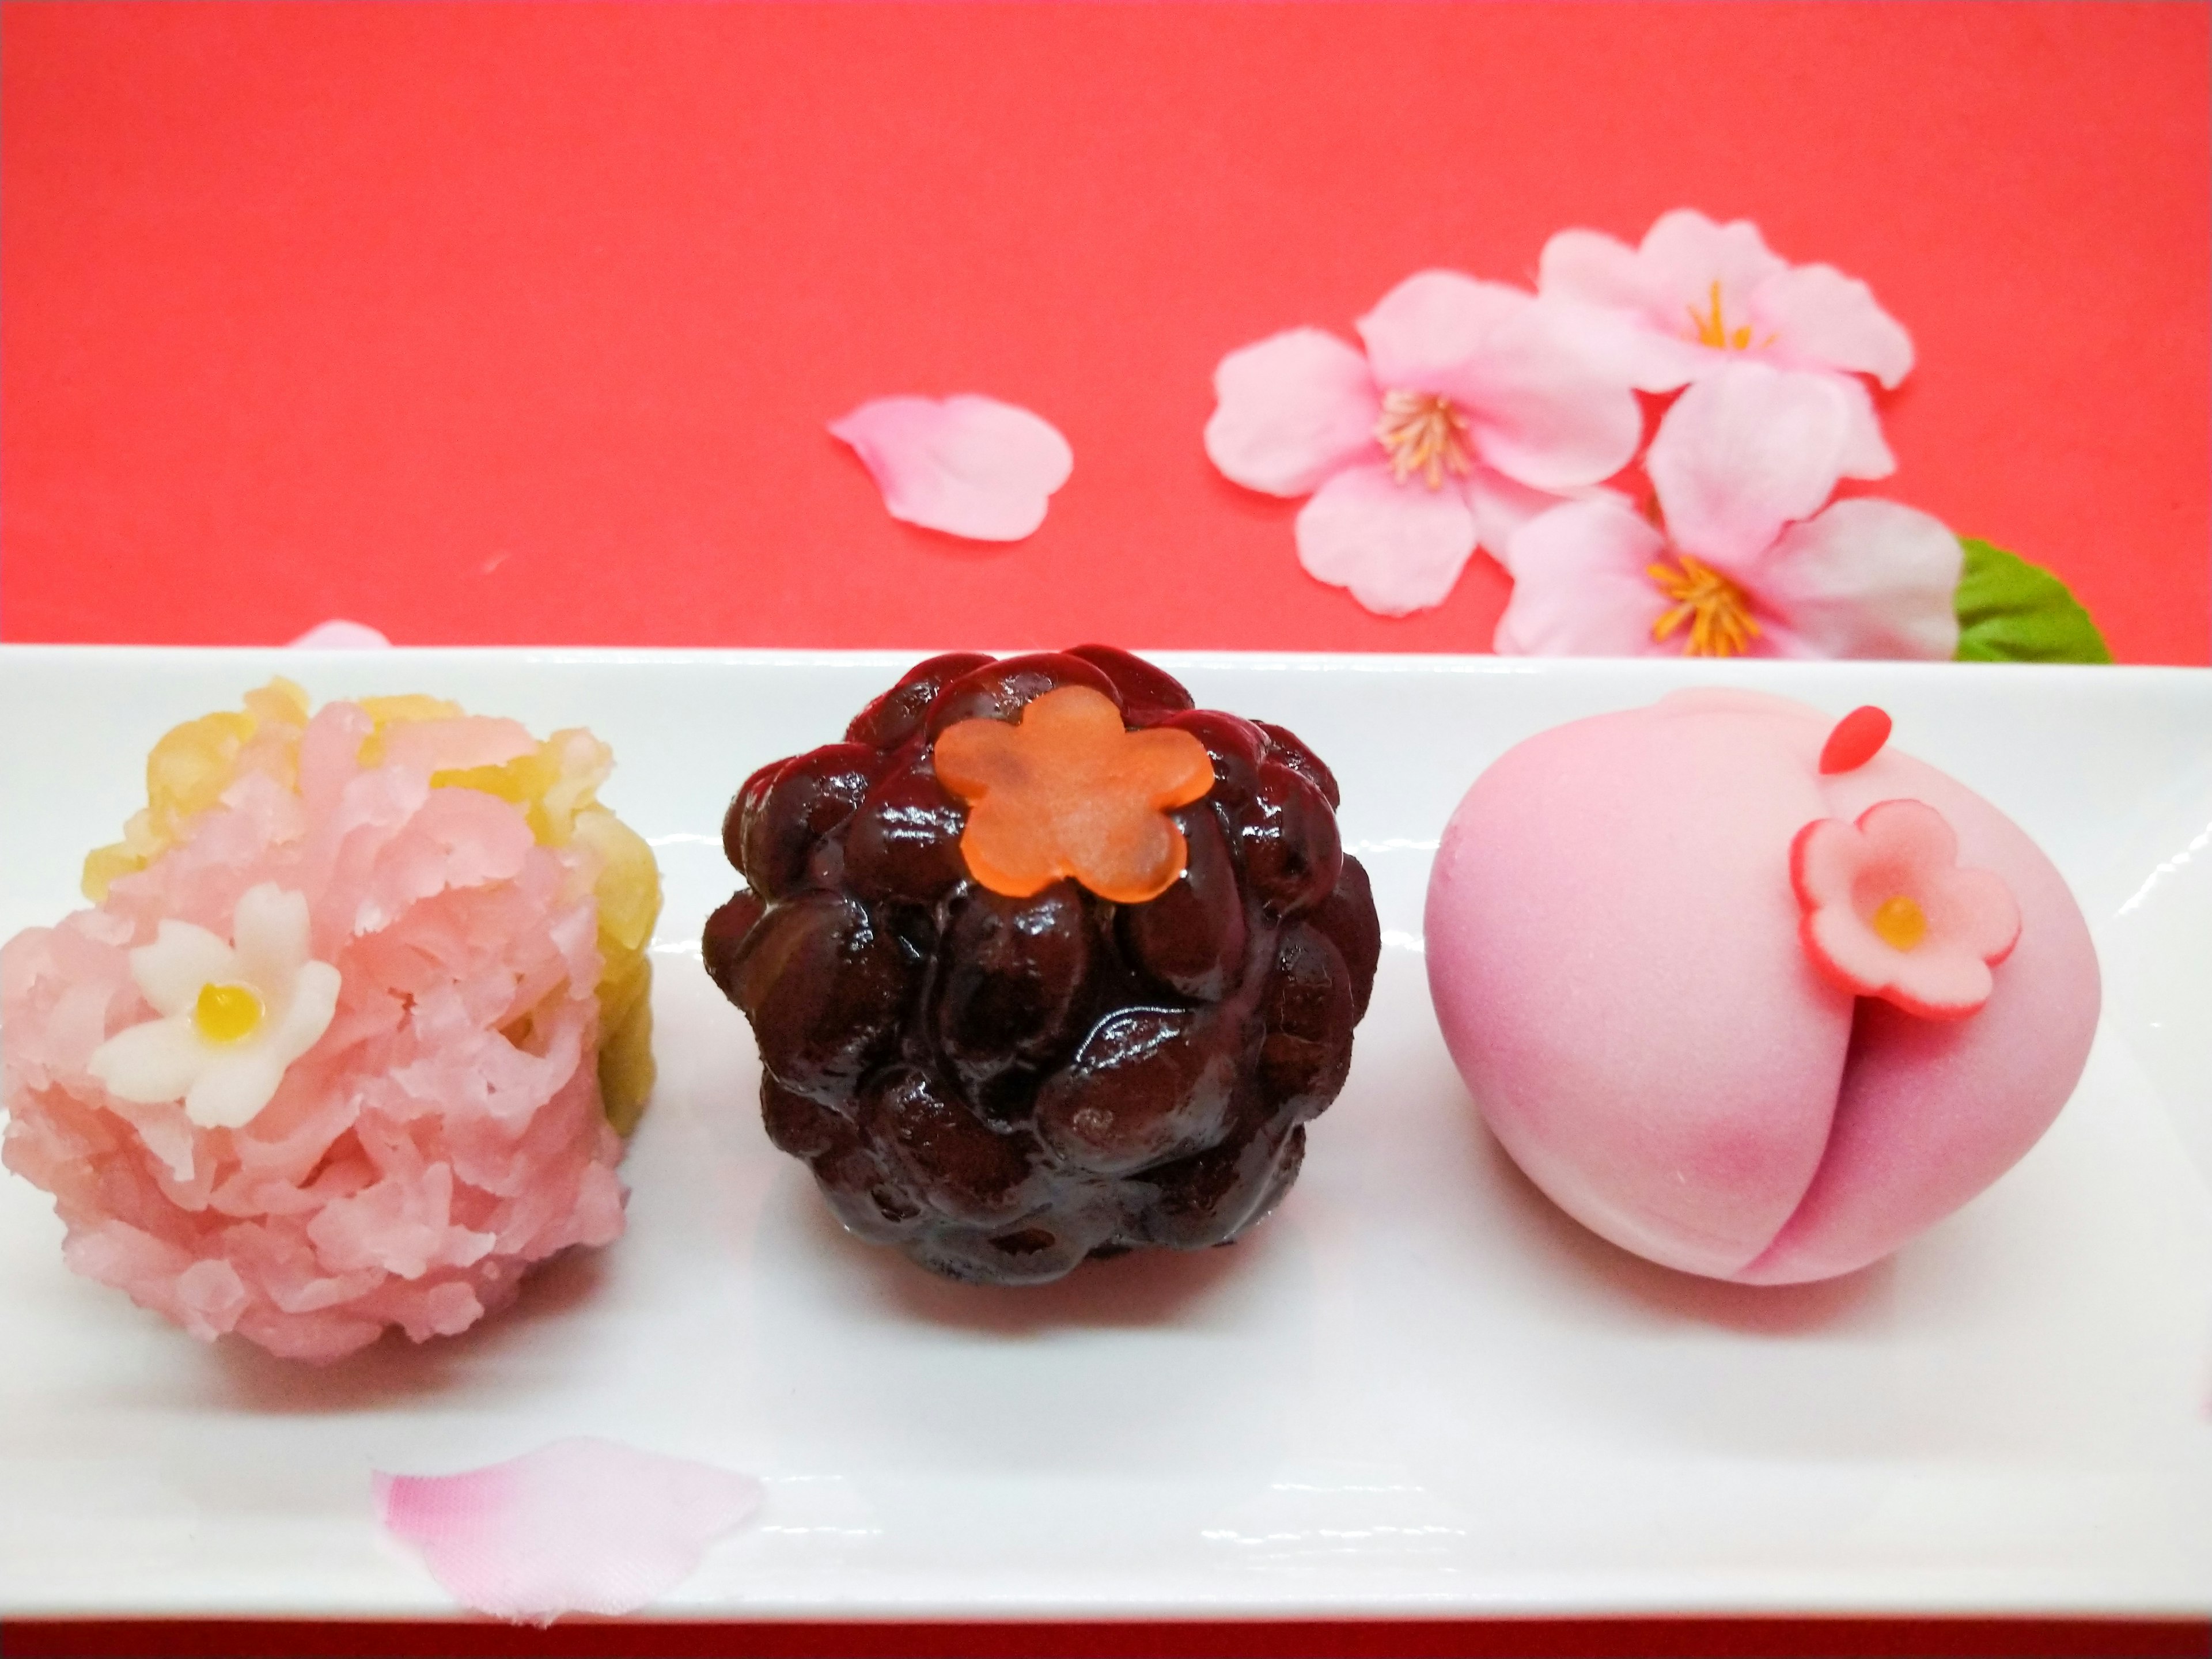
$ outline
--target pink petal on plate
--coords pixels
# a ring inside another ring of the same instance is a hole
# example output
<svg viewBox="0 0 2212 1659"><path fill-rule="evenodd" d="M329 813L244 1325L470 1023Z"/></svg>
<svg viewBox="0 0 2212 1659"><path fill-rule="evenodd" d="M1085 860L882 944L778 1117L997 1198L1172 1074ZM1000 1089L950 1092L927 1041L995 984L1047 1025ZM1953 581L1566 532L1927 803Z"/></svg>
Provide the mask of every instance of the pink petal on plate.
<svg viewBox="0 0 2212 1659"><path fill-rule="evenodd" d="M830 424L829 431L854 448L878 484L894 518L966 539L1017 542L1032 533L1044 520L1048 496L1064 483L1072 471L1073 451L1059 430L1030 410L982 396L963 393L940 400L908 395L872 400Z"/></svg>
<svg viewBox="0 0 2212 1659"><path fill-rule="evenodd" d="M344 619L331 619L318 624L288 643L293 648L349 650L390 648L391 641L374 627Z"/></svg>
<svg viewBox="0 0 2212 1659"><path fill-rule="evenodd" d="M386 1528L418 1550L441 1585L469 1608L507 1619L549 1623L565 1612L611 1615L635 1613L680 1583L695 1570L709 1544L747 1519L759 1505L762 1486L751 1478L695 1462L647 1453L607 1440L581 1437L559 1440L516 1459L452 1476L374 1475L376 1504Z"/></svg>

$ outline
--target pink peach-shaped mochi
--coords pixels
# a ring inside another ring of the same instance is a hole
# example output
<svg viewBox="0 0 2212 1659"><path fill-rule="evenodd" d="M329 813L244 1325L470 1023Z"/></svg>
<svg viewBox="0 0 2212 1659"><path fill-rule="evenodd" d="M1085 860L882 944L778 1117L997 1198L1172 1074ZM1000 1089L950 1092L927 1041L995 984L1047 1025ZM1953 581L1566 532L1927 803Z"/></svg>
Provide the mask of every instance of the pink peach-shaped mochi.
<svg viewBox="0 0 2212 1659"><path fill-rule="evenodd" d="M1711 1277L1771 1284L1831 1278L1878 1259L1974 1196L2026 1152L2065 1103L2085 1063L2100 1008L2100 975L2086 923L2060 875L2023 832L1980 797L1936 769L1887 746L1844 770L1821 769L1834 719L1799 703L1747 692L1695 690L1645 708L1557 726L1512 749L1476 781L1445 830L1427 896L1425 948L1432 995L1447 1042L1489 1127L1535 1184L1591 1230L1652 1261ZM1808 951L1790 860L1800 831L1822 819L1853 825L1879 803L1922 802L1956 832L1958 867L1994 875L2019 908L2017 941L1994 967L1989 1000L1966 1017L1932 1019L1848 988Z"/></svg>

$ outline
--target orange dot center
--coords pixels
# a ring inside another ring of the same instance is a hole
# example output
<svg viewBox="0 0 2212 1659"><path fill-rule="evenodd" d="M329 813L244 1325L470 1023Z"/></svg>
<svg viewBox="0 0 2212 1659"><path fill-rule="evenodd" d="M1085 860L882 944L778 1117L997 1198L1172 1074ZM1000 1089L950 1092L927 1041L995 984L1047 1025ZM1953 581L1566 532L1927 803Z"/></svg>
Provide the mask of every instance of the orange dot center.
<svg viewBox="0 0 2212 1659"><path fill-rule="evenodd" d="M1901 894L1886 898L1874 911L1870 924L1876 935L1895 950L1909 953L1922 942L1929 928L1924 912L1913 898Z"/></svg>
<svg viewBox="0 0 2212 1659"><path fill-rule="evenodd" d="M259 1027L265 1012L260 998L252 988L241 983L204 983L195 1003L192 1018L195 1027L203 1037L213 1043L228 1045L242 1040Z"/></svg>

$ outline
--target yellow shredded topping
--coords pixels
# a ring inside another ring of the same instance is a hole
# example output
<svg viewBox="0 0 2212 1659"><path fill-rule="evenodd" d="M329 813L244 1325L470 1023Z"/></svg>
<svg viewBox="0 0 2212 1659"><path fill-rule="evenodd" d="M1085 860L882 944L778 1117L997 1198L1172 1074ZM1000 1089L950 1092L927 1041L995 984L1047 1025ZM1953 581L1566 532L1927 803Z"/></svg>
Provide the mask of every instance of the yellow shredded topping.
<svg viewBox="0 0 2212 1659"><path fill-rule="evenodd" d="M597 994L600 1012L599 1073L605 1109L614 1128L627 1136L638 1122L653 1084L647 946L662 903L658 870L648 844L596 800L596 791L611 772L612 753L586 730L558 731L531 752L503 765L434 774L431 786L477 789L520 806L538 844L559 849L577 843L589 853L603 964ZM180 838L190 820L215 805L249 763L296 789L298 744L311 708L304 690L282 678L246 697L244 711L214 714L175 727L156 744L148 760L148 806L131 819L121 842L95 850L86 860L82 888L96 904L114 880L143 869ZM381 760L383 731L395 724L465 717L465 709L447 700L413 695L356 700L376 728L360 753L365 766ZM226 995L244 987L209 987L193 1018L213 1041L240 1017ZM220 993L221 1007L210 1012L209 994Z"/></svg>
<svg viewBox="0 0 2212 1659"><path fill-rule="evenodd" d="M307 722L309 704L303 689L280 677L246 697L244 711L215 713L175 727L155 744L146 762L148 805L127 822L122 842L96 849L85 860L81 885L88 899L100 903L114 880L143 869L178 840L188 821L216 805L240 770L240 757L258 738L268 747L264 769L288 784L296 786L296 742Z"/></svg>
<svg viewBox="0 0 2212 1659"><path fill-rule="evenodd" d="M464 718L465 711L457 703L417 693L358 699L356 703L371 718L374 730L362 744L357 758L362 765L370 767L380 764L385 757L384 731L395 724Z"/></svg>

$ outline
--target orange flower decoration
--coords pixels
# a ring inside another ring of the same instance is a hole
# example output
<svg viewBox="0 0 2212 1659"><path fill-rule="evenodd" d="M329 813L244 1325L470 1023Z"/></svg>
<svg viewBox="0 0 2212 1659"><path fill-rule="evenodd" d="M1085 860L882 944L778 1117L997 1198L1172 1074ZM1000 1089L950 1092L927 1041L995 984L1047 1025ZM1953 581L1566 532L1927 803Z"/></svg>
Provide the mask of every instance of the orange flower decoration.
<svg viewBox="0 0 2212 1659"><path fill-rule="evenodd" d="M1012 897L1030 897L1062 877L1072 877L1103 898L1120 903L1140 903L1166 890L1184 871L1188 855L1185 838L1166 811L1201 799L1215 783L1210 757L1196 736L1176 728L1127 731L1114 702L1091 688L1072 684L1045 693L1027 704L1018 724L979 718L952 724L935 741L935 771L941 783L970 806L960 845L970 873L985 888Z"/></svg>

